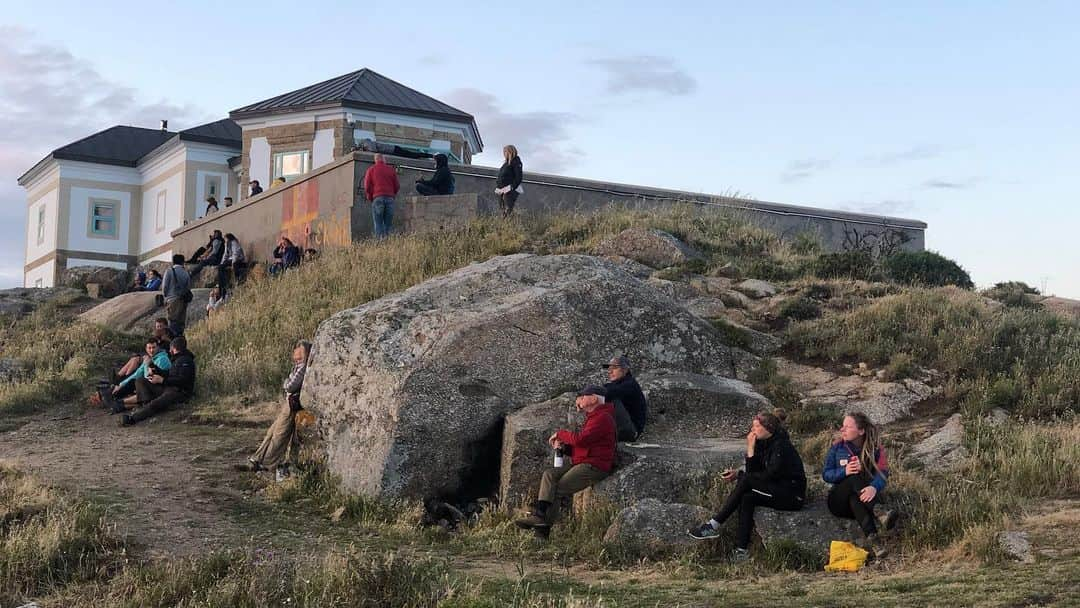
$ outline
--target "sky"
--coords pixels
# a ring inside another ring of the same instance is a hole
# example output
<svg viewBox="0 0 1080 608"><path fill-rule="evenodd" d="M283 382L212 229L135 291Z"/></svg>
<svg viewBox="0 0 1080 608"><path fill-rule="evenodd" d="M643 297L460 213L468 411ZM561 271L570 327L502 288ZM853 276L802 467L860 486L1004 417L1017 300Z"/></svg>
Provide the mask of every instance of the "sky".
<svg viewBox="0 0 1080 608"><path fill-rule="evenodd" d="M399 3L194 1L169 3L52 1L46 11L35 3L10 3L0 16L0 242L10 243L0 261L0 288L21 285L27 198L15 179L53 149L117 123L155 128L164 117L173 131L224 117L230 110L365 66L475 115L486 148L473 162L497 166L502 144L515 143L528 169L587 178L889 215L926 221L926 246L960 262L980 287L1019 279L1055 295L1080 298L1079 248L1074 250L1080 218L1080 3L1062 2L559 2L403 2Z"/></svg>

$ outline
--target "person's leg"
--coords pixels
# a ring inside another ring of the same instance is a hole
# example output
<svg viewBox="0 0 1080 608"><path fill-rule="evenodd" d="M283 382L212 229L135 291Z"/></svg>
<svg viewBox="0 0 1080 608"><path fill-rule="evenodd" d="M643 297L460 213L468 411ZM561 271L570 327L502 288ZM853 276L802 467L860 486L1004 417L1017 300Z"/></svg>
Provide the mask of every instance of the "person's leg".
<svg viewBox="0 0 1080 608"><path fill-rule="evenodd" d="M142 364L142 357L138 355L132 357L116 372L116 377L119 377L121 380L126 378L136 371L136 369Z"/></svg>
<svg viewBox="0 0 1080 608"><path fill-rule="evenodd" d="M166 304L166 317L169 322L169 328L174 336L182 335L186 311L186 305L181 297L171 301Z"/></svg>
<svg viewBox="0 0 1080 608"><path fill-rule="evenodd" d="M383 219L383 206L381 197L376 197L372 202L373 233L376 238L380 238L384 235L382 233Z"/></svg>
<svg viewBox="0 0 1080 608"><path fill-rule="evenodd" d="M233 266L233 272L236 284L238 285L242 283L246 277L247 266L243 263L235 263Z"/></svg>
<svg viewBox="0 0 1080 608"><path fill-rule="evenodd" d="M163 386L154 384L143 378L137 378L134 383L135 385L135 391L138 403L146 404L153 400L162 394L163 390Z"/></svg>
<svg viewBox="0 0 1080 608"><path fill-rule="evenodd" d="M178 309L178 313L176 321L177 332L175 335L183 336L186 329L186 322L188 303L180 299L177 305Z"/></svg>
<svg viewBox="0 0 1080 608"><path fill-rule="evenodd" d="M229 281L229 265L222 264L217 267L217 277L216 284L223 296L228 290L230 286Z"/></svg>
<svg viewBox="0 0 1080 608"><path fill-rule="evenodd" d="M147 419L164 411L170 406L187 400L187 395L174 387L168 387L158 396L138 409L132 414L125 416L125 422L136 423Z"/></svg>
<svg viewBox="0 0 1080 608"><path fill-rule="evenodd" d="M855 515L852 511L849 503L849 499L852 494L852 485L849 477L834 485L830 490L827 499L827 505L829 510L834 516L847 519L854 519Z"/></svg>
<svg viewBox="0 0 1080 608"><path fill-rule="evenodd" d="M392 233L394 207L395 201L394 197L386 197L385 203L384 220L384 232L383 237L388 236Z"/></svg>
<svg viewBox="0 0 1080 608"><path fill-rule="evenodd" d="M538 502L546 507L554 502L557 490L559 480L569 471L571 467L566 466L549 468L543 472L538 497Z"/></svg>
<svg viewBox="0 0 1080 608"><path fill-rule="evenodd" d="M739 509L743 496L750 490L750 482L748 477L745 473L741 473L733 488L726 498L719 511L713 515L712 520L721 524L737 510Z"/></svg>
<svg viewBox="0 0 1080 608"><path fill-rule="evenodd" d="M583 463L570 467L555 483L554 497L546 511L545 516L546 520L549 525L553 524L557 521L562 500L572 496L576 493L589 487L607 477L609 473L604 472L589 464Z"/></svg>
<svg viewBox="0 0 1080 608"><path fill-rule="evenodd" d="M426 184L418 183L416 186L416 190L420 195L427 196L432 196L438 194L435 188Z"/></svg>
<svg viewBox="0 0 1080 608"><path fill-rule="evenodd" d="M249 460L261 467L268 468L280 464L283 460L293 440L295 433L295 413L286 398L274 422L268 430L262 443Z"/></svg>

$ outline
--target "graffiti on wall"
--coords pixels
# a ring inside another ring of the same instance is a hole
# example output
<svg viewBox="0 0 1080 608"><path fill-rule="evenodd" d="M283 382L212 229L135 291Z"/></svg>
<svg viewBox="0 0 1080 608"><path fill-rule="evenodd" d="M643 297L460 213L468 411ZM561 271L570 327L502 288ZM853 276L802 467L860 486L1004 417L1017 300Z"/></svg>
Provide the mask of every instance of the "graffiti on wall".
<svg viewBox="0 0 1080 608"><path fill-rule="evenodd" d="M348 245L351 241L351 227L348 207L342 208L338 205L332 205L325 214L320 214L320 196L319 179L312 179L294 185L283 192L282 201L281 232L301 248L321 250L328 246ZM335 208L338 212L332 213Z"/></svg>

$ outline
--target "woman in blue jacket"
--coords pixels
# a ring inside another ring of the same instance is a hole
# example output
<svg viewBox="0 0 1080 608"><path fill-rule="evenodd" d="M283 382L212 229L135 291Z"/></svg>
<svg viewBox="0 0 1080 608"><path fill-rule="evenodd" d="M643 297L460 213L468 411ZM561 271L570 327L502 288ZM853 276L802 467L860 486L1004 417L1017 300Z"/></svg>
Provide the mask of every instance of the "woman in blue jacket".
<svg viewBox="0 0 1080 608"><path fill-rule="evenodd" d="M896 512L889 509L878 515L873 511L886 484L889 470L885 449L881 443L879 431L863 413L855 412L845 416L839 432L839 439L828 452L823 471L823 480L834 485L828 496L828 506L831 512L838 517L855 519L866 536L865 544L877 558L883 557L889 552L878 536L878 524L890 530L896 522Z"/></svg>
<svg viewBox="0 0 1080 608"><path fill-rule="evenodd" d="M151 338L146 342L144 360L135 371L113 388L110 398L105 399L106 395L102 395L104 404L114 413L120 413L126 410L126 406L138 403L135 394L135 379L140 378L148 378L155 373L153 369L164 371L171 369L171 361L169 357L167 344L162 343L158 338Z"/></svg>

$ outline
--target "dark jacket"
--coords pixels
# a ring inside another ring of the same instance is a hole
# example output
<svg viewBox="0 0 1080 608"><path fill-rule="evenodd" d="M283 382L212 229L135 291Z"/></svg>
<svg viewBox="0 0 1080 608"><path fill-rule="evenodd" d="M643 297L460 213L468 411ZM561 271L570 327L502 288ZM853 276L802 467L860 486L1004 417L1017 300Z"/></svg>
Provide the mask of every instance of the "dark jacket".
<svg viewBox="0 0 1080 608"><path fill-rule="evenodd" d="M496 188L501 188L509 185L513 191L518 188L523 180L523 175L522 162L520 157L515 157L511 162L503 164L500 168L497 177Z"/></svg>
<svg viewBox="0 0 1080 608"><path fill-rule="evenodd" d="M262 193L263 192L263 188L262 187L257 185L258 186L252 186L250 189L250 196L254 196Z"/></svg>
<svg viewBox="0 0 1080 608"><path fill-rule="evenodd" d="M559 430L556 434L556 438L563 443L572 447L571 457L574 465L589 464L604 472L610 472L614 463L616 447L616 431L613 406L609 403L605 403L588 413L581 431L576 433L566 430Z"/></svg>
<svg viewBox="0 0 1080 608"><path fill-rule="evenodd" d="M195 381L196 368L193 354L186 350L175 354L170 355L171 365L168 376L164 380L163 386L176 388L189 395L193 393Z"/></svg>
<svg viewBox="0 0 1080 608"><path fill-rule="evenodd" d="M436 169L431 179L427 180L422 179L417 182L433 188L440 195L452 194L453 177L448 165L448 161L445 155L436 155Z"/></svg>
<svg viewBox="0 0 1080 608"><path fill-rule="evenodd" d="M220 265L225 253L225 245L224 238L214 237L209 244L210 249L205 260L206 265Z"/></svg>
<svg viewBox="0 0 1080 608"><path fill-rule="evenodd" d="M805 497L806 481L803 463L786 430L781 429L765 440L758 440L755 445L754 456L746 458L746 470L751 479L769 485L775 484L785 486L789 489L794 490L797 496Z"/></svg>
<svg viewBox="0 0 1080 608"><path fill-rule="evenodd" d="M284 268L290 268L299 265L300 261L300 251L298 247L294 245L283 247L279 245L273 250L273 258L279 261Z"/></svg>
<svg viewBox="0 0 1080 608"><path fill-rule="evenodd" d="M840 464L840 459L848 459L852 456L859 455L862 450L853 444L841 440L835 443L830 449L826 457L822 475L824 481L833 484L841 483L847 476L846 468ZM889 467L887 457L883 447L879 447L875 452L875 456L877 472L870 483L879 492L884 491L889 473Z"/></svg>
<svg viewBox="0 0 1080 608"><path fill-rule="evenodd" d="M618 380L604 384L606 392L606 400L610 402L619 401L627 411L638 433L643 432L647 418L647 401L638 382L631 374L627 373L624 377Z"/></svg>

